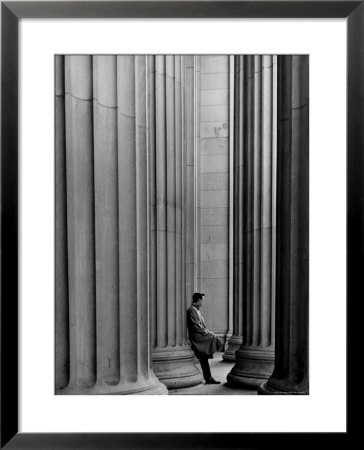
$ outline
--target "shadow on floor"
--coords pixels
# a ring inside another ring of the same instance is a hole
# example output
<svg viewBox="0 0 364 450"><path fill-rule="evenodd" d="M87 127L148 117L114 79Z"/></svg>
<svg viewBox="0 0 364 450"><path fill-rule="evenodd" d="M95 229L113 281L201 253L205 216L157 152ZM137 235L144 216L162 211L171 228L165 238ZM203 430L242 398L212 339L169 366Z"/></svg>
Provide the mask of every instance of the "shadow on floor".
<svg viewBox="0 0 364 450"><path fill-rule="evenodd" d="M226 378L234 365L234 362L229 362L222 359L223 352L218 352L214 354L214 358L209 361L212 375L216 380L221 381L221 384L215 385L208 385L202 384L189 388L169 390L169 395L257 395L257 390L251 389L234 388L227 385ZM196 359L196 366L200 371L202 373L200 365Z"/></svg>

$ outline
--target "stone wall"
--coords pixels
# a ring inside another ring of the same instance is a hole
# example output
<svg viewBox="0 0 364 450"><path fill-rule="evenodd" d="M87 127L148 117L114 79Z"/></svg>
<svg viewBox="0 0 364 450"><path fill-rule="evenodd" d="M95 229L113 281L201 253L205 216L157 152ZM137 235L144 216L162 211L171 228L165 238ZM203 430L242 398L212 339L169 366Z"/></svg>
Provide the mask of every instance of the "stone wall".
<svg viewBox="0 0 364 450"><path fill-rule="evenodd" d="M203 55L198 58L200 63L199 84L199 134L198 143L199 165L199 199L200 261L198 285L200 290L206 294L206 303L203 311L208 327L221 336L225 337L229 327L229 180L229 56Z"/></svg>

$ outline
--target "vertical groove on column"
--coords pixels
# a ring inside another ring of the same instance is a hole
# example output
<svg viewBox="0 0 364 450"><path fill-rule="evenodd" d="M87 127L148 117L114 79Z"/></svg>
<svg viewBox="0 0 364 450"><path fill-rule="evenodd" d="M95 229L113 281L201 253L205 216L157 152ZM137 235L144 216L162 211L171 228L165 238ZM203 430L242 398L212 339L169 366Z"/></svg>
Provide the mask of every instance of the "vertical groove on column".
<svg viewBox="0 0 364 450"><path fill-rule="evenodd" d="M201 291L201 269L200 265L201 257L200 233L201 225L201 218L200 197L201 185L200 168L201 164L200 153L200 129L199 131L200 123L200 105L201 97L200 93L201 89L201 55L194 55L194 156L195 166L194 179L194 201L196 210L195 217L195 229L194 233L195 241L195 286L194 291Z"/></svg>
<svg viewBox="0 0 364 450"><path fill-rule="evenodd" d="M55 128L55 203L56 211L55 234L55 277L56 281L55 298L55 344L56 356L55 361L56 389L65 388L69 382L69 308L68 285L67 244L67 201L66 168L65 125L65 91L64 56L60 55L55 55L55 119L56 123Z"/></svg>
<svg viewBox="0 0 364 450"><path fill-rule="evenodd" d="M144 100L145 127L144 131L145 135L145 166L146 180L145 199L147 207L146 216L147 227L146 228L146 253L147 257L146 272L145 276L147 281L146 285L145 312L145 331L146 339L141 354L145 360L142 363L142 375L147 379L150 375L152 370L151 349L152 340L151 329L151 235L153 234L151 230L151 200L150 191L151 187L150 170L150 57L147 55L143 55L144 73L144 87L145 91Z"/></svg>
<svg viewBox="0 0 364 450"><path fill-rule="evenodd" d="M149 370L148 364L149 334L148 336L149 324L145 322L149 316L148 295L148 270L149 266L148 231L149 222L148 217L149 212L148 191L148 168L147 135L146 131L147 119L146 84L147 80L146 67L146 56L135 56L135 112L136 118L135 122L136 128L136 203L137 212L136 214L137 238L137 307L138 307L136 328L138 328L138 377L141 375L146 378Z"/></svg>
<svg viewBox="0 0 364 450"><path fill-rule="evenodd" d="M182 268L184 264L182 249L182 186L183 166L181 158L182 154L182 113L181 90L181 56L175 56L175 68L174 72L175 80L175 153L176 157L175 162L175 184L176 196L175 219L176 223L175 236L176 247L175 262L176 279L175 288L175 336L174 345L178 345L181 340L181 314L182 312L180 308L182 301Z"/></svg>
<svg viewBox="0 0 364 450"><path fill-rule="evenodd" d="M253 291L253 327L252 344L256 346L260 345L260 326L261 304L261 231L261 154L262 117L261 110L261 81L262 71L261 56L254 56L254 128L253 161L253 227L251 231L253 242L253 251L250 255L251 262L253 269L252 277Z"/></svg>
<svg viewBox="0 0 364 450"><path fill-rule="evenodd" d="M187 174L186 145L186 122L185 118L186 110L186 56L181 55L180 71L181 87L181 154L180 161L182 173L180 182L181 196L181 235L180 239L181 243L182 261L182 265L181 269L182 273L181 282L180 322L180 337L178 345L183 346L186 342L186 315L187 285L186 264L187 258L186 254L187 250L186 245L186 211L187 207L186 196Z"/></svg>
<svg viewBox="0 0 364 450"><path fill-rule="evenodd" d="M92 75L92 56L66 56L66 134L68 229L69 283L70 309L70 380L73 385L81 387L89 387L94 385L96 380L95 277L95 267L94 189L93 140Z"/></svg>
<svg viewBox="0 0 364 450"><path fill-rule="evenodd" d="M187 264L186 277L186 297L188 301L192 298L195 286L195 217L196 213L195 208L195 200L194 187L195 179L194 172L195 168L194 147L194 93L195 88L194 83L194 56L188 55L184 57L184 79L185 85L184 89L185 95L184 123L183 132L185 136L185 146L184 150L185 156L186 182L184 187L185 199L185 225L184 229L186 246L186 260ZM184 310L183 314L184 320L182 329L186 329L186 315Z"/></svg>
<svg viewBox="0 0 364 450"><path fill-rule="evenodd" d="M246 165L249 160L244 157L249 148L248 136L251 125L248 121L252 119L250 112L251 106L247 95L249 91L247 85L251 86L250 59L241 55L236 55L234 66L234 122L232 135L234 135L233 148L233 162L230 176L233 177L233 198L232 205L234 246L233 255L233 312L234 318L233 333L226 351L223 356L224 360L236 361L236 352L240 347L243 341L248 342L248 333L243 337L246 330L243 326L243 317L249 313L250 308L245 300L250 293L250 262L246 255L246 248L252 240L252 234L246 232L249 208L247 201L252 190L245 187L245 175L250 176L250 170ZM250 319L247 326L251 326Z"/></svg>
<svg viewBox="0 0 364 450"><path fill-rule="evenodd" d="M236 103L234 96L236 95L234 86L235 84L235 55L228 55L228 75L229 79L228 92L228 120L229 126L228 149L228 268L227 266L228 274L228 328L225 336L225 340L230 340L234 334L234 249L235 244L234 235L234 154L234 142L235 138L234 127L234 114ZM226 351L223 356L224 360L226 357Z"/></svg>
<svg viewBox="0 0 364 450"><path fill-rule="evenodd" d="M234 261L237 261L242 253L240 251L242 235L236 232L239 226L240 202L239 190L240 186L240 152L235 150L234 155L234 168L233 166L234 173L233 175L235 179L234 190L234 199L233 203L235 206L233 213L234 223L233 223L235 238L234 257ZM234 302L233 327L235 331L238 326L238 316L237 312L239 307L238 303L239 293L241 286L239 275L240 275L240 260L239 263L233 265L233 269L234 273L233 277L234 297ZM237 99L240 99L241 88L240 83L241 79L239 75L240 73L241 56L235 56L234 76L235 92ZM234 109L234 148L238 148L239 142L239 129L240 115L239 100L235 102Z"/></svg>
<svg viewBox="0 0 364 450"><path fill-rule="evenodd" d="M243 213L244 209L243 198L243 163L241 159L243 154L242 150L243 124L244 117L242 105L243 105L244 73L244 62L242 56L236 56L235 75L236 96L237 100L235 103L235 162L234 166L235 176L235 195L234 204L236 205L234 213L234 223L236 246L235 244L234 267L235 272L234 281L235 290L234 297L234 330L242 330L240 322L241 316L243 292L244 283L243 282L243 260L242 262L244 244L243 223Z"/></svg>
<svg viewBox="0 0 364 450"><path fill-rule="evenodd" d="M157 347L165 347L167 344L168 321L166 300L167 296L166 282L167 276L167 207L167 187L166 182L167 178L166 155L166 93L165 89L166 83L166 76L165 57L157 54L156 59L156 128L156 192L157 214L156 246L157 260L157 316L159 319L157 329Z"/></svg>
<svg viewBox="0 0 364 450"><path fill-rule="evenodd" d="M118 243L118 187L117 122L116 71L116 56L94 56L94 131L95 161L95 223L96 245L96 287L97 329L97 375L105 384L115 385L120 381L119 316L119 266Z"/></svg>
<svg viewBox="0 0 364 450"><path fill-rule="evenodd" d="M144 266L141 256L141 244L144 224L141 216L140 203L142 202L141 195L142 188L141 190L140 182L143 186L143 181L140 176L144 168L139 166L142 159L140 144L140 126L138 122L140 121L142 112L140 103L139 66L138 64L140 56L134 55L134 84L135 132L135 216L136 238L135 248L136 252L136 313L134 317L136 332L136 353L135 357L136 361L136 369L137 379L140 375L140 364L141 356L140 352L141 340L141 329L139 326L141 317L142 297L144 274L143 272ZM144 249L147 250L147 245Z"/></svg>
<svg viewBox="0 0 364 450"><path fill-rule="evenodd" d="M260 344L266 347L270 345L271 327L271 322L270 311L272 302L271 289L271 273L273 261L271 252L272 238L272 168L272 66L272 56L263 56L262 65L262 145L261 166L262 168L261 187L261 269L260 273L261 279L261 309Z"/></svg>
<svg viewBox="0 0 364 450"><path fill-rule="evenodd" d="M272 98L272 176L271 174L272 182L272 245L271 249L272 253L272 262L271 285L272 298L270 315L271 321L271 340L270 345L275 349L275 319L276 297L276 270L277 272L276 249L277 223L276 224L277 206L277 56L274 54L272 62L272 89L273 93Z"/></svg>
<svg viewBox="0 0 364 450"><path fill-rule="evenodd" d="M174 56L166 55L166 119L167 141L167 171L166 175L167 195L167 259L168 263L167 268L167 298L166 298L168 313L167 312L168 322L168 345L175 345L176 319L175 288L176 290L176 266L175 262L176 256L176 184L175 186L176 170L175 123L175 63Z"/></svg>
<svg viewBox="0 0 364 450"><path fill-rule="evenodd" d="M238 319L237 328L239 337L243 335L243 311L242 300L245 294L244 272L245 270L243 257L244 253L245 238L244 233L244 212L246 207L244 203L244 165L242 148L244 144L244 122L246 119L246 107L244 97L244 92L246 79L245 72L245 62L243 56L238 56L239 60L238 69L238 79L236 83L239 89L236 104L236 111L238 119L237 128L237 135L236 148L238 172L237 175L237 185L235 189L236 195L236 203L238 206L236 229L236 234L238 234L239 244L237 248L239 253L235 256L235 263L238 267L238 277L237 281L238 285L235 302L239 303L236 308Z"/></svg>
<svg viewBox="0 0 364 450"><path fill-rule="evenodd" d="M119 285L120 307L120 353L121 373L128 382L136 381L137 367L137 348L138 344L137 317L137 294L136 290L137 284L137 223L136 200L136 174L135 123L135 89L134 56L117 56L118 122L118 150L119 162L118 166L119 194Z"/></svg>
<svg viewBox="0 0 364 450"><path fill-rule="evenodd" d="M291 126L290 115L292 96L292 60L290 56L286 58L279 58L279 63L278 67L280 83L285 89L279 89L278 128L278 141L280 144L278 155L278 167L286 166L286 170L280 174L281 177L277 189L278 212L280 207L279 203L291 205L291 192L290 188L291 172ZM283 262L290 260L291 248L291 238L285 242L281 239L277 244L277 267L278 271L277 282L277 291L287 299L290 295L290 285L289 281L291 277L290 271L291 267ZM289 369L290 339L285 339L276 349L277 361L275 367L278 378L283 378ZM289 307L284 308L282 302L278 302L276 314L281 328L284 329L284 334L289 335L289 329L290 325L289 318ZM291 232L291 211L287 210L284 217L278 216L277 230L283 236L289 237ZM287 281L283 284L281 280Z"/></svg>
<svg viewBox="0 0 364 450"><path fill-rule="evenodd" d="M244 330L243 341L248 345L252 344L253 329L254 331L252 309L254 292L251 280L253 271L250 258L247 255L251 254L253 250L253 233L250 231L253 230L253 201L252 197L253 189L242 188L243 192L245 208L244 221L244 233L245 245L244 260L246 268L244 272L245 297L248 301L244 302L243 314L246 318ZM246 56L246 96L245 94L247 108L246 111L246 122L244 145L246 146L246 150L243 154L243 164L245 167L245 180L244 187L253 185L252 167L253 159L253 148L254 142L252 138L254 131L254 85L253 81L254 77L254 56Z"/></svg>
<svg viewBox="0 0 364 450"><path fill-rule="evenodd" d="M151 323L152 347L157 346L157 313L157 252L156 245L157 223L156 183L156 121L155 82L155 56L149 55L149 76L148 91L149 103L148 112L149 116L148 131L149 153L149 185L150 189L149 194L150 202L151 206L150 211L150 219L151 223L150 228L150 277L151 313Z"/></svg>

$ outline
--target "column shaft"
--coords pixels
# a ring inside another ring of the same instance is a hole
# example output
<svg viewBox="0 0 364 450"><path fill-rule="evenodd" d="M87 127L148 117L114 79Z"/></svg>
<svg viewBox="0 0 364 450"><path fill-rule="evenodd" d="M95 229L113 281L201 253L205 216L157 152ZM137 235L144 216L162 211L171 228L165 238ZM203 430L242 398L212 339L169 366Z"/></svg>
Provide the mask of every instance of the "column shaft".
<svg viewBox="0 0 364 450"><path fill-rule="evenodd" d="M166 182L167 178L166 156L166 77L165 56L156 56L155 69L156 69L155 78L156 85L155 90L156 115L155 119L156 127L156 139L155 158L156 162L155 169L155 196L156 222L154 231L156 236L156 299L156 340L153 346L163 347L167 345L167 327L168 323L167 306L167 288L166 277L168 264L167 253L167 186Z"/></svg>
<svg viewBox="0 0 364 450"><path fill-rule="evenodd" d="M153 239L155 255L151 256L156 265L155 277L152 281L155 314L154 333L153 365L156 375L169 388L178 388L196 385L201 382L201 374L193 363L194 355L187 343L187 330L185 324L186 306L185 271L185 248L184 195L186 180L183 125L184 107L185 59L180 56L162 56L156 56L155 93L156 115L155 119L156 129L155 172L152 179L155 184L153 188L156 213L153 231L155 235Z"/></svg>
<svg viewBox="0 0 364 450"><path fill-rule="evenodd" d="M150 72L147 68L148 57L143 56L67 56L65 60L66 86L66 154L67 178L59 187L67 186L67 220L68 264L70 376L67 383L64 373L57 383L57 394L167 394L165 386L159 382L152 370L150 337L149 254L150 203L148 186L149 180L148 118L149 103L148 90ZM57 297L57 322L67 319L64 304ZM58 223L65 206L61 201L56 209ZM56 278L58 293L63 285L64 275ZM56 148L61 153L62 143L60 138ZM60 157L57 171L62 174ZM59 344L62 353L65 344Z"/></svg>
<svg viewBox="0 0 364 450"><path fill-rule="evenodd" d="M308 287L309 265L308 261L309 243L309 163L308 104L308 56L278 56L278 163L277 196L277 302L275 367L272 375L258 392L262 394L308 394Z"/></svg>
<svg viewBox="0 0 364 450"><path fill-rule="evenodd" d="M175 56L165 56L166 61L165 65L166 73L165 77L166 93L166 152L164 156L167 162L167 175L166 186L167 190L166 197L167 223L167 275L166 279L167 285L167 344L174 347L176 343L176 245L177 236L176 231L176 213L177 209L176 188L176 147L175 124L175 88L176 82L174 70Z"/></svg>
<svg viewBox="0 0 364 450"><path fill-rule="evenodd" d="M56 288L56 299L55 303L56 311L55 315L56 365L56 389L66 387L69 381L69 308L68 285L67 242L67 209L66 162L65 129L65 108L64 63L64 56L56 55L55 59L56 67L55 117L56 121L55 130L55 182L56 212L55 233L56 237L55 242L56 247L55 252L56 261L55 266Z"/></svg>
<svg viewBox="0 0 364 450"><path fill-rule="evenodd" d="M274 221L275 191L274 179L276 167L275 158L275 134L274 130L275 102L274 73L276 69L275 56L237 56L238 71L236 75L236 82L238 98L236 115L235 162L238 166L235 170L234 234L237 244L234 259L234 298L238 316L242 316L242 344L235 354L236 364L227 377L229 383L233 385L255 387L259 386L273 372L274 354L274 344L272 322L275 311L275 293L273 289L273 274L275 270L275 237L276 229Z"/></svg>
<svg viewBox="0 0 364 450"><path fill-rule="evenodd" d="M70 318L70 384L83 388L91 388L96 382L96 325L95 280L95 233L94 210L93 145L92 56L65 56L66 120L66 150L67 172L67 213L68 235L68 250Z"/></svg>
<svg viewBox="0 0 364 450"><path fill-rule="evenodd" d="M196 132L195 121L195 107L196 95L195 74L196 70L195 63L195 56L189 55L184 56L185 76L182 76L183 96L183 103L184 107L182 116L183 126L182 130L184 141L183 153L186 172L185 177L186 182L183 189L185 201L184 204L186 205L184 218L185 240L186 274L186 298L191 299L196 289L195 284L196 280L195 273L195 242L196 234L195 229L196 215L195 186L196 178L195 174L197 161L196 154L195 136ZM184 325L183 330L186 326L186 317L183 313Z"/></svg>
<svg viewBox="0 0 364 450"><path fill-rule="evenodd" d="M119 266L118 243L119 239L118 226L118 194L117 190L118 178L118 150L116 93L117 89L116 76L116 56L95 56L94 61L94 151L95 196L96 270L96 302L97 324L97 375L108 384L117 384L120 378L119 327Z"/></svg>
<svg viewBox="0 0 364 450"><path fill-rule="evenodd" d="M241 159L243 155L242 146L243 126L245 118L242 106L244 101L244 62L243 58L236 57L234 67L234 141L233 164L233 173L229 175L234 177L234 184L233 201L234 205L233 212L233 234L234 238L233 253L233 334L229 340L227 348L222 359L229 361L235 361L235 356L236 352L240 347L243 340L242 336L243 332L243 311L242 302L243 294L242 290L243 286L243 266L242 262L243 248L243 196L241 190L241 185L243 178L243 164Z"/></svg>
<svg viewBox="0 0 364 450"><path fill-rule="evenodd" d="M182 85L181 74L182 70L181 61L182 56L176 56L175 59L175 153L176 155L175 164L176 205L176 287L175 292L176 300L175 304L176 306L176 345L180 346L183 345L183 337L184 333L183 322L183 318L186 313L183 309L184 303L181 297L186 295L185 286L185 274L184 269L185 265L184 242L183 222L184 216L183 191L184 186L183 179L185 175L184 164L183 139L182 130L183 125L182 118L183 112Z"/></svg>

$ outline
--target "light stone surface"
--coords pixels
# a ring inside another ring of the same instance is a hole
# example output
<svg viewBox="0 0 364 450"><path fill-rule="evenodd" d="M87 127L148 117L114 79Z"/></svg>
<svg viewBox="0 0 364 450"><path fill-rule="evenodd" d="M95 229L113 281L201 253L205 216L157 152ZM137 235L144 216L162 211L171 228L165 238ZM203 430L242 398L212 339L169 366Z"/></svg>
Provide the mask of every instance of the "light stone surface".
<svg viewBox="0 0 364 450"><path fill-rule="evenodd" d="M201 190L200 197L200 205L202 208L221 207L228 207L229 199L229 190L214 189L212 190Z"/></svg>
<svg viewBox="0 0 364 450"><path fill-rule="evenodd" d="M203 139L201 140L200 153L202 155L225 155L228 153L229 149L229 138L227 137L222 137L220 138L215 138Z"/></svg>
<svg viewBox="0 0 364 450"><path fill-rule="evenodd" d="M201 191L208 191L212 190L217 191L221 190L225 191L229 189L229 173L225 172L219 173L204 173L200 174L200 187Z"/></svg>
<svg viewBox="0 0 364 450"><path fill-rule="evenodd" d="M228 212L228 208L225 208L218 207L214 208L201 208L201 226L208 225L224 225L228 226L229 220Z"/></svg>
<svg viewBox="0 0 364 450"><path fill-rule="evenodd" d="M210 244L222 243L226 244L228 241L228 231L226 226L202 226L201 229L201 236L200 240L201 244L207 244L212 243Z"/></svg>
<svg viewBox="0 0 364 450"><path fill-rule="evenodd" d="M228 278L228 268L226 262L227 261L222 260L214 261L208 260L210 261L201 261L201 270L200 274L202 278L208 279L210 278L214 279L223 278Z"/></svg>
<svg viewBox="0 0 364 450"><path fill-rule="evenodd" d="M210 243L208 244L201 244L201 261L223 261L228 260L228 249L226 243Z"/></svg>
<svg viewBox="0 0 364 450"><path fill-rule="evenodd" d="M221 120L217 121L201 122L200 133L201 138L212 138L227 137L229 136L229 132L228 121L222 121Z"/></svg>
<svg viewBox="0 0 364 450"><path fill-rule="evenodd" d="M200 290L206 294L204 305L201 310L207 326L210 329L221 336L226 335L228 324L228 300L225 295L228 291L228 278L205 278L200 280Z"/></svg>
<svg viewBox="0 0 364 450"><path fill-rule="evenodd" d="M156 377L152 369L149 329L150 316L148 230L150 203L148 193L148 154L146 150L147 134L146 122L147 110L147 58L143 56L79 56L58 57L57 92L62 98L60 78L64 75L65 83L64 99L57 99L56 120L61 121L65 117L64 140L57 131L56 148L56 178L61 182L56 194L58 202L62 195L66 201L67 215L67 230L64 222L59 221L60 208L65 209L65 202L60 202L56 212L56 243L68 242L68 261L62 261L62 271L56 271L56 293L66 296L64 272L67 265L69 302L69 309L64 308L66 299L56 295L56 322L57 326L56 363L56 393L76 395L124 394L167 394L167 389Z"/></svg>
<svg viewBox="0 0 364 450"><path fill-rule="evenodd" d="M201 65L201 89L204 90L224 88L228 85L229 77L228 70L225 72L219 72L219 68L216 68L217 72L215 73L204 73L203 65ZM226 61L229 58L226 56Z"/></svg>
<svg viewBox="0 0 364 450"><path fill-rule="evenodd" d="M229 103L229 89L227 88L222 88L218 89L201 90L201 106L206 105L228 105Z"/></svg>
<svg viewBox="0 0 364 450"><path fill-rule="evenodd" d="M224 155L214 155L202 156L200 157L201 173L228 173L229 169L228 160L228 155L226 154Z"/></svg>
<svg viewBox="0 0 364 450"><path fill-rule="evenodd" d="M201 58L201 70L204 74L213 73L224 73L228 72L228 68L226 55L202 55Z"/></svg>
<svg viewBox="0 0 364 450"><path fill-rule="evenodd" d="M228 121L229 117L229 105L201 105L201 113L200 118L201 122L220 121Z"/></svg>

